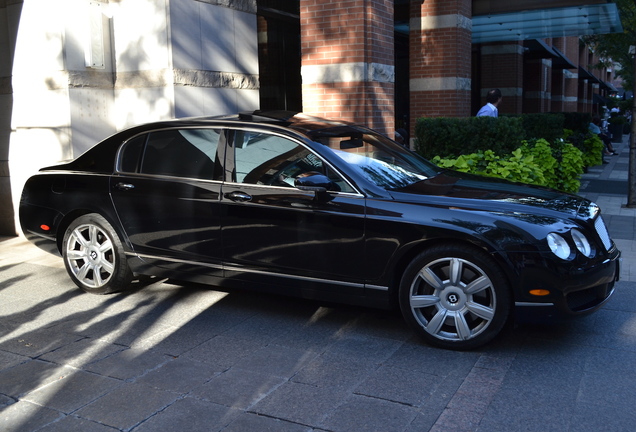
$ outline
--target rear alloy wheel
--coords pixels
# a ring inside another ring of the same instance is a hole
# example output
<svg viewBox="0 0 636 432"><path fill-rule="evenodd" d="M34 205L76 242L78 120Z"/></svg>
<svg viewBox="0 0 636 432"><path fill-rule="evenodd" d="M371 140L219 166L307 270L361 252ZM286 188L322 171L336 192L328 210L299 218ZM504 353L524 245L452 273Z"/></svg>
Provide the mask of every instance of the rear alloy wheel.
<svg viewBox="0 0 636 432"><path fill-rule="evenodd" d="M111 225L101 216L97 214L86 214L73 221L66 230L63 242L63 256L66 269L74 283L84 291L95 294L106 294L126 289L132 280L132 273L127 263L121 242Z"/></svg>
<svg viewBox="0 0 636 432"><path fill-rule="evenodd" d="M399 295L400 307L405 320L430 344L438 347L454 349L472 349L487 343L501 331L508 317L510 309L510 289L498 266L488 255L480 250L456 246L438 246L422 253L408 266L401 281Z"/></svg>

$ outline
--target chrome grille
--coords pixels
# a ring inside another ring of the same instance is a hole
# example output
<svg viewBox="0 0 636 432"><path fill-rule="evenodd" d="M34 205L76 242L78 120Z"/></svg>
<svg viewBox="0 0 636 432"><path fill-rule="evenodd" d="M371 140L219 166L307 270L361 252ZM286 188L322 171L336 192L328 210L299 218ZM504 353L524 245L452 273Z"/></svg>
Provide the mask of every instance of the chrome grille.
<svg viewBox="0 0 636 432"><path fill-rule="evenodd" d="M610 250L612 243L609 233L603 220L600 215L595 221L595 228L606 250Z"/></svg>

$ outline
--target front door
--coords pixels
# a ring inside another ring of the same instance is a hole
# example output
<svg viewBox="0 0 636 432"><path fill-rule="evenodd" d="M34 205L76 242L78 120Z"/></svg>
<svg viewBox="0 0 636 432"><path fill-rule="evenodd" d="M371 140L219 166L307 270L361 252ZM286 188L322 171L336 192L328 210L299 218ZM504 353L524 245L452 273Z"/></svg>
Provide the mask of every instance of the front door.
<svg viewBox="0 0 636 432"><path fill-rule="evenodd" d="M223 204L222 233L226 277L243 279L258 283L272 283L292 287L297 290L334 289L334 281L348 286L357 294L361 294L365 271L364 261L365 199L340 177L329 169L322 159L303 145L289 138L261 132L237 131L233 142L234 152L228 152L228 160L234 155L231 181L224 183L221 200ZM328 175L341 190L323 193L300 190L293 186L295 176L314 171Z"/></svg>

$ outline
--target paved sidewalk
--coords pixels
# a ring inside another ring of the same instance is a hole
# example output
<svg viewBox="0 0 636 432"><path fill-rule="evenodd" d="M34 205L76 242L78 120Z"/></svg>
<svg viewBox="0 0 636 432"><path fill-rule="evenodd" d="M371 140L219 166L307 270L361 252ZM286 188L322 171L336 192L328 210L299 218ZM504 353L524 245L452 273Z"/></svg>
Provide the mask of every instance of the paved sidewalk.
<svg viewBox="0 0 636 432"><path fill-rule="evenodd" d="M610 163L590 168L582 177L580 195L592 200L601 207L603 216L612 238L622 252L621 280L628 281L636 281L636 208L626 208L627 198L628 165L629 155L629 135L625 135L622 143L614 143L613 145L618 155L604 157Z"/></svg>
<svg viewBox="0 0 636 432"><path fill-rule="evenodd" d="M157 280L121 295L96 296L82 293L68 278L61 259L44 253L21 238L0 238L0 432L137 432L160 431L393 432L457 432L562 431L566 432L631 431L636 423L636 375L636 246L636 209L622 208L627 196L619 189L626 184L627 144L621 144L621 155L608 157L609 164L593 168L584 176L581 194L600 204L611 235L623 252L622 278L612 299L597 313L562 325L546 326L515 326L484 348L466 353L431 348L415 337L397 314L258 294L228 293L200 286L179 286Z"/></svg>

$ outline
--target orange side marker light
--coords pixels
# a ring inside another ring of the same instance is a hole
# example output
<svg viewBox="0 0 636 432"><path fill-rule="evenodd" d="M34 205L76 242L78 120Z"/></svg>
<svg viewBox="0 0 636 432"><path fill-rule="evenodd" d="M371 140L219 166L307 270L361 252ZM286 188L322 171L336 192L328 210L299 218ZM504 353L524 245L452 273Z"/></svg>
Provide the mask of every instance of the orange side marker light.
<svg viewBox="0 0 636 432"><path fill-rule="evenodd" d="M545 296L550 294L550 291L545 289L532 289L534 290L530 290L529 292L531 295L540 296Z"/></svg>

